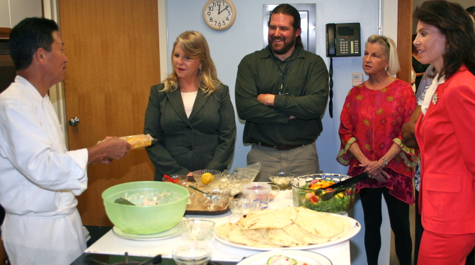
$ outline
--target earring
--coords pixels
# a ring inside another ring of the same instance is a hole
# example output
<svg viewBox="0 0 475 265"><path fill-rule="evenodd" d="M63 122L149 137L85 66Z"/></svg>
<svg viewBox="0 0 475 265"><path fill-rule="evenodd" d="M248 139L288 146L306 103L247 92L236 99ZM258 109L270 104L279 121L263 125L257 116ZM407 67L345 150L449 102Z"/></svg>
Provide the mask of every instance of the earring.
<svg viewBox="0 0 475 265"><path fill-rule="evenodd" d="M384 72L385 70L387 73L388 68L384 68Z"/></svg>

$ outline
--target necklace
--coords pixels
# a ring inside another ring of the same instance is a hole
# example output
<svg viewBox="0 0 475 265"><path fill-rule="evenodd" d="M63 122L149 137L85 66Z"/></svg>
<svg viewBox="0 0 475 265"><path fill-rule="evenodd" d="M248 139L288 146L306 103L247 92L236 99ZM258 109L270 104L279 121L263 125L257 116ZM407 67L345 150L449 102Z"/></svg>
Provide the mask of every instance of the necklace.
<svg viewBox="0 0 475 265"><path fill-rule="evenodd" d="M198 91L196 90L194 91L181 91L181 93L194 93Z"/></svg>
<svg viewBox="0 0 475 265"><path fill-rule="evenodd" d="M284 71L281 69L277 60L280 60L272 53L274 60L281 74L281 84L279 90L279 95L282 95L283 93L283 88L286 76L290 66L292 60L293 52L291 55L288 62L287 63ZM294 52L295 54L295 51Z"/></svg>

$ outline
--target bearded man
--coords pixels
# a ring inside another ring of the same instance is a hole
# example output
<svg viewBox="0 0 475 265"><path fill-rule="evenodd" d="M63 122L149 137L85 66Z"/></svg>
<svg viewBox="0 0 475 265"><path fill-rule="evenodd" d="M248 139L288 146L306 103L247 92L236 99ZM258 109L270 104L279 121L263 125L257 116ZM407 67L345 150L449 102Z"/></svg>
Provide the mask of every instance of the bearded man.
<svg viewBox="0 0 475 265"><path fill-rule="evenodd" d="M294 7L288 4L281 4L271 11L268 24L268 47L245 56L239 64L235 89L237 110L240 118L246 121L243 137L244 143L253 145L247 156L248 165L261 161L261 172L256 181L269 181L269 174L278 170L283 170L299 175L316 173L320 171L315 141L323 130L321 119L324 113L328 97L328 72L325 64L321 57L304 50L301 38L300 14Z"/></svg>

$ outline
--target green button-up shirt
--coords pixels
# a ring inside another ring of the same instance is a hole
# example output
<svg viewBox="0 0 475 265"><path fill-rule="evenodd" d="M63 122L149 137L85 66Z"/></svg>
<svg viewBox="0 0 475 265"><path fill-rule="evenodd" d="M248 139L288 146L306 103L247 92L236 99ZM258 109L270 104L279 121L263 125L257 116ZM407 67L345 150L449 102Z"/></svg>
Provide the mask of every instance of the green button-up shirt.
<svg viewBox="0 0 475 265"><path fill-rule="evenodd" d="M274 145L292 145L307 144L315 141L322 131L322 124L321 119L324 113L328 97L328 72L325 64L321 57L297 47L293 54L283 61L276 58L268 47L244 57L239 65L235 89L237 111L240 118L246 121L243 138L244 143L263 142ZM263 105L257 99L258 94L276 94L274 106ZM282 80L281 72L285 72L289 60L292 60L284 82L282 95L278 95ZM292 115L296 119L289 119Z"/></svg>

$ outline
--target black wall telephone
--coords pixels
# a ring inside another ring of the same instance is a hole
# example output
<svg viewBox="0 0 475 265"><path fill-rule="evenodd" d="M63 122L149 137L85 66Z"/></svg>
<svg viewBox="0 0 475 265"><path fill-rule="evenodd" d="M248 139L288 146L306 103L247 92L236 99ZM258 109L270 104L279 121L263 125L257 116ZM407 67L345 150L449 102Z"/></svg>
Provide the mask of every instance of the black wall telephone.
<svg viewBox="0 0 475 265"><path fill-rule="evenodd" d="M360 23L353 23L339 24L332 23L326 24L327 48L327 57L330 57L329 78L329 105L328 103L330 117L333 118L333 72L333 57L361 56Z"/></svg>
<svg viewBox="0 0 475 265"><path fill-rule="evenodd" d="M361 50L360 27L360 23L354 23L336 24L332 23L330 24L326 24L327 48L327 57L336 57L357 56L361 56Z"/></svg>

